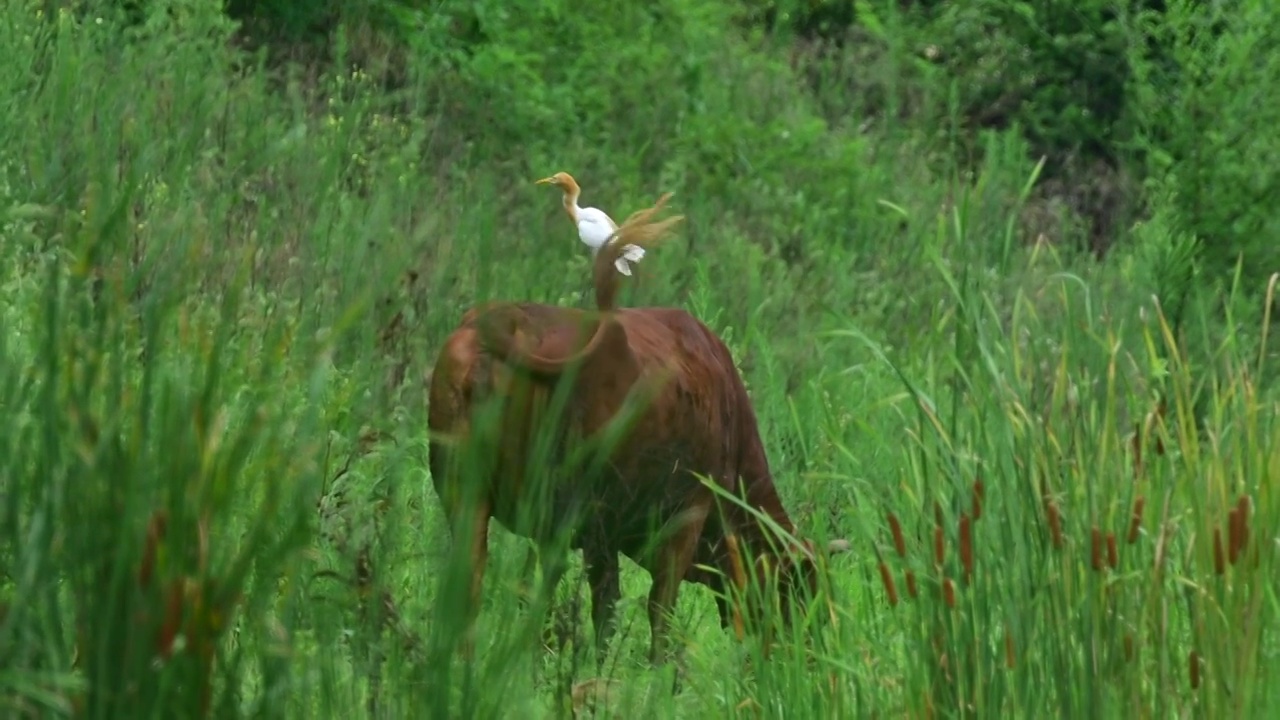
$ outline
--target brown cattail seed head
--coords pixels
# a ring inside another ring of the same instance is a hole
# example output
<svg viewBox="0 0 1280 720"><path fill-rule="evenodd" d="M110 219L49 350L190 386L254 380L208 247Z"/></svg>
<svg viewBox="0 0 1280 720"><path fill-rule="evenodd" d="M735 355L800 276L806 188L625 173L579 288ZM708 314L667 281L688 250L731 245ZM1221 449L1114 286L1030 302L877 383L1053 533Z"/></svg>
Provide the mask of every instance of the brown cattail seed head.
<svg viewBox="0 0 1280 720"><path fill-rule="evenodd" d="M1044 501L1045 509L1050 531L1050 534L1053 545L1056 549L1061 549L1063 542L1060 514L1056 505L1052 500L1046 497Z"/></svg>
<svg viewBox="0 0 1280 720"><path fill-rule="evenodd" d="M944 538L942 525L935 526L934 539L935 563L939 566L943 565L944 555Z"/></svg>
<svg viewBox="0 0 1280 720"><path fill-rule="evenodd" d="M1237 509L1240 515L1244 532L1243 540L1247 545L1248 537L1248 520L1250 509L1250 498L1246 495L1241 495L1237 502Z"/></svg>
<svg viewBox="0 0 1280 720"><path fill-rule="evenodd" d="M879 572L883 583L885 587L889 603L891 607L896 607L898 601L898 597L892 577L886 562L879 562Z"/></svg>
<svg viewBox="0 0 1280 720"><path fill-rule="evenodd" d="M1139 535L1145 503L1145 496L1138 496L1135 501L1128 532L1127 543L1132 544L1136 542Z"/></svg>
<svg viewBox="0 0 1280 720"><path fill-rule="evenodd" d="M1247 548L1249 539L1249 528L1248 523L1250 508L1250 501L1248 495L1241 495L1237 502L1236 510L1239 518L1239 532L1240 536L1239 543L1239 549L1241 553Z"/></svg>
<svg viewBox="0 0 1280 720"><path fill-rule="evenodd" d="M1227 559L1229 563L1234 566L1236 564L1242 544L1241 539L1240 514L1238 508L1233 508L1228 512L1227 533Z"/></svg>
<svg viewBox="0 0 1280 720"><path fill-rule="evenodd" d="M905 558L906 552L905 541L901 526L898 519L894 513L888 512L888 520L895 549L899 556Z"/></svg>
<svg viewBox="0 0 1280 720"><path fill-rule="evenodd" d="M155 565L159 542L165 537L167 530L167 513L163 510L156 510L150 518L146 532L146 539L143 554L138 572L138 584L143 587L148 587Z"/></svg>
<svg viewBox="0 0 1280 720"><path fill-rule="evenodd" d="M970 580L972 574L974 563L972 541L972 537L971 520L967 514L962 514L960 519L959 532L960 555L966 583Z"/></svg>

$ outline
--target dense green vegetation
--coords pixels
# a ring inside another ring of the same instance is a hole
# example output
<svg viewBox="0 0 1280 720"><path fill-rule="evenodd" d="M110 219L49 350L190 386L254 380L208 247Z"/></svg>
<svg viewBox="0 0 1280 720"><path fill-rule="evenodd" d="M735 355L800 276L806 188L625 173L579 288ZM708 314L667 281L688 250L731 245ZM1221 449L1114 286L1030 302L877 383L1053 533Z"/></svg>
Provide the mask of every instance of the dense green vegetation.
<svg viewBox="0 0 1280 720"><path fill-rule="evenodd" d="M1263 717L1280 702L1277 569L1280 455L1275 328L1280 148L1280 12L1269 2L686 0L647 2L328 0L214 3L207 0L13 1L0 25L0 470L0 710L6 717L544 717L591 704L615 717L1031 717ZM740 360L784 501L805 533L854 542L831 566L838 622L807 641L797 632L769 657L721 630L707 589L685 586L675 627L687 648L677 693L673 668L647 668L646 574L626 563L618 634L600 680L589 657L582 573L569 572L550 618L517 601L527 541L495 528L474 664L455 659L459 566L426 471L425 376L443 339L470 304L490 298L584 305L589 256L560 210L558 194L532 182L561 169L580 179L585 201L621 218L669 190L685 220L676 240L649 253L625 303L685 306L721 334Z"/></svg>

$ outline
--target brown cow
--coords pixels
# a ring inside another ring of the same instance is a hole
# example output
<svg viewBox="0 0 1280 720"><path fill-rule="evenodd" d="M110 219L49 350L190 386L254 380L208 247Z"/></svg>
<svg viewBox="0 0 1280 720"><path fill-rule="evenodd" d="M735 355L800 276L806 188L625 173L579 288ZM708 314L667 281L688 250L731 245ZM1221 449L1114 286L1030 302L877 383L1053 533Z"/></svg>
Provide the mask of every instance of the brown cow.
<svg viewBox="0 0 1280 720"><path fill-rule="evenodd" d="M470 309L439 352L429 390L430 470L456 542L470 542L472 573L464 655L471 654L470 632L479 602L490 518L548 548L559 529L569 531L569 547L583 551L592 597L592 616L598 647L607 643L619 590L619 554L625 554L647 570L653 579L649 600L652 662L666 658L667 614L673 609L682 578L723 589L722 575L696 568L695 563L710 565L745 585L747 568L776 567L779 591L815 590L821 558L808 541L784 551L780 540L738 507L723 503L719 513L713 492L696 477L700 474L764 512L788 533L795 533L774 487L751 403L728 348L708 327L683 310L671 308L614 309L618 283L614 262L627 245L652 246L679 217L649 222L666 200L666 195L652 208L633 214L595 258L593 270L598 312L530 303L497 304ZM466 477L450 460L450 447L471 436L481 439L493 467L477 476ZM473 413L490 397L503 401L500 418L487 437ZM612 447L596 446L596 454L574 460L575 440L599 440L614 437ZM553 588L565 568L562 555L550 554L546 587ZM548 456L531 462L534 444L551 437ZM757 561L743 564L728 548L741 545ZM552 397L564 397L562 414L550 415ZM722 625L729 624L729 612L721 600ZM563 426L546 430L559 417ZM541 474L554 466L550 479Z"/></svg>

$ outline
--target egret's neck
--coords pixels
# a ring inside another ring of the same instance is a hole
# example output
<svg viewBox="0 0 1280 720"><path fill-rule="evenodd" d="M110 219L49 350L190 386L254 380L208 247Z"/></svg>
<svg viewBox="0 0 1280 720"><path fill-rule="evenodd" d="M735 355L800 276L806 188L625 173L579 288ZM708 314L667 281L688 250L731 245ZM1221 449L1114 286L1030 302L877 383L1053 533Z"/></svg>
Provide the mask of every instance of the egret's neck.
<svg viewBox="0 0 1280 720"><path fill-rule="evenodd" d="M578 204L579 190L576 188L566 188L562 200L564 208L572 220L576 223L578 222L579 212L581 209Z"/></svg>

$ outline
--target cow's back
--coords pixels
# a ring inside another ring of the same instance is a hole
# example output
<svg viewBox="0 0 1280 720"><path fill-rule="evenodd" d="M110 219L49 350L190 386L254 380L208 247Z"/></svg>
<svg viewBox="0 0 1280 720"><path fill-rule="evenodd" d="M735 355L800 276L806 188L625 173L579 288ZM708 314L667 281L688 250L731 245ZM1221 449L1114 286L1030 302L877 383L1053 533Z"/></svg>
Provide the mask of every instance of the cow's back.
<svg viewBox="0 0 1280 720"><path fill-rule="evenodd" d="M683 507L694 493L702 492L696 473L708 476L731 492L736 492L744 451L750 457L751 443L757 443L752 412L729 349L705 324L681 309L658 307L621 309L614 317L625 336L614 337L576 371L574 396L568 409L575 434L592 434L615 416L629 391L653 392L633 430L617 445L610 462L597 477L563 475L552 496L543 499L553 525L570 519L566 514L570 507L585 508L585 524L575 546L605 542L630 556L640 549L655 527ZM442 349L430 396L430 426L436 432L470 428L465 415L469 405L497 391L523 399L510 408L498 450L501 466L489 482L495 518L512 529L521 508L524 468L517 465L529 446L530 421L554 390L554 381L524 378L481 348L475 325L478 315L472 310ZM522 314L520 324L545 355L580 346L579 311L528 304L511 306ZM443 471L433 446L432 472ZM743 436L744 422L753 432Z"/></svg>

